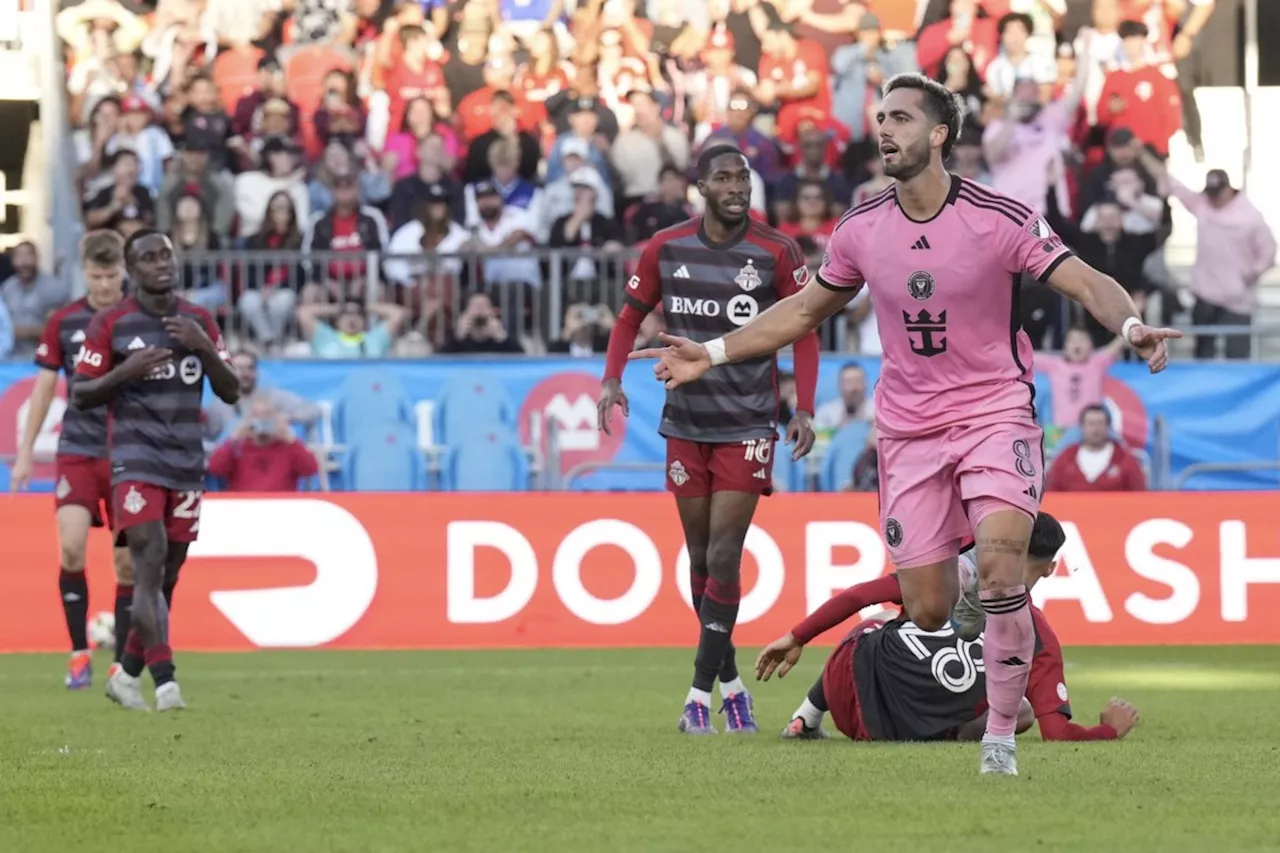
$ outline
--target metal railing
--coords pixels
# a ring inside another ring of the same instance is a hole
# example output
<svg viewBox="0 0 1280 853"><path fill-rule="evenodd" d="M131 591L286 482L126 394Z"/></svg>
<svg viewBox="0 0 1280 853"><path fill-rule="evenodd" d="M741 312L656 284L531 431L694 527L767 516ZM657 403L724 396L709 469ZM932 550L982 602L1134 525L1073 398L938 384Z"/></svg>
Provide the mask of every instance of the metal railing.
<svg viewBox="0 0 1280 853"><path fill-rule="evenodd" d="M269 252L246 250L183 253L180 262L185 295L217 312L230 339L275 354L310 356L303 316L333 326L339 304L353 301L363 305L366 325L387 324L397 345L387 355L418 356L458 349L458 342L473 335L462 323L470 296L481 291L490 297L500 318L502 332L529 355L569 351L569 339L599 349L623 303L627 279L634 273L638 253L631 249L615 251L588 248L538 249L528 251L398 255L375 252ZM1276 324L1261 323L1250 326L1180 326L1186 337L1174 352L1189 356L1195 335L1250 337L1252 355L1259 354L1261 340L1280 331ZM851 328L843 312L829 319L819 331L824 351L845 352ZM303 306L332 306L320 311L299 311Z"/></svg>

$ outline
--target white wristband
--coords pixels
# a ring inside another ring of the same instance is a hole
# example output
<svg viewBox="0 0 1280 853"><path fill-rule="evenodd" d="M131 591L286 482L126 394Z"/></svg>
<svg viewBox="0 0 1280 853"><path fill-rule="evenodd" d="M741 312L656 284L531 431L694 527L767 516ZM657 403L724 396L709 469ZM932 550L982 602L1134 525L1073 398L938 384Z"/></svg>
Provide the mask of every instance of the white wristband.
<svg viewBox="0 0 1280 853"><path fill-rule="evenodd" d="M1130 333L1134 327L1142 325L1143 321L1139 318L1135 317L1130 317L1123 323L1121 335L1125 343L1132 345L1130 337Z"/></svg>
<svg viewBox="0 0 1280 853"><path fill-rule="evenodd" d="M726 350L724 338L717 338L707 342L703 345L707 352L712 366L721 366L729 361Z"/></svg>

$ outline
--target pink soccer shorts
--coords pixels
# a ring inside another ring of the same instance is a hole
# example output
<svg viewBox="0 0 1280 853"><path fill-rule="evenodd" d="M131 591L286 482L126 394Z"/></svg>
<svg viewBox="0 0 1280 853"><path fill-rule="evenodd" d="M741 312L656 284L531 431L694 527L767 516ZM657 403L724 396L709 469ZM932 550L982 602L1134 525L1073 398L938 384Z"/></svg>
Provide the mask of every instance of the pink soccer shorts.
<svg viewBox="0 0 1280 853"><path fill-rule="evenodd" d="M934 564L957 555L961 544L988 514L1009 507L1036 517L1043 489L1044 466L1041 428L1033 423L1006 422L977 426L956 426L927 436L908 438L877 437L881 529L893 564L900 569Z"/></svg>

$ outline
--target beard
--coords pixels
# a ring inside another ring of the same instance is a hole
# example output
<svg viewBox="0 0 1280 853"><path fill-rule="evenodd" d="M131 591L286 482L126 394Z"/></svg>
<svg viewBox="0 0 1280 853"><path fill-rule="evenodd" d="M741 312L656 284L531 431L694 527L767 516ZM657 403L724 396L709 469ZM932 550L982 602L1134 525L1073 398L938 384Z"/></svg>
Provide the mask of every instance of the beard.
<svg viewBox="0 0 1280 853"><path fill-rule="evenodd" d="M884 167L884 175L902 181L909 180L923 171L929 164L931 157L931 152L927 137L923 138L911 146L899 149L896 161L891 164L882 160Z"/></svg>

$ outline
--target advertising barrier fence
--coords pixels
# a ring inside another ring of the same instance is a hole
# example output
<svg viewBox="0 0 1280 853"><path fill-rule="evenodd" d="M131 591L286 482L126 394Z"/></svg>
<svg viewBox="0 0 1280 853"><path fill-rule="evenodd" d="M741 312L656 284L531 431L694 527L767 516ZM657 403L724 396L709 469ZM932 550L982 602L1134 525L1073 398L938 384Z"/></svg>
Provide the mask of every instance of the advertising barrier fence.
<svg viewBox="0 0 1280 853"><path fill-rule="evenodd" d="M687 646L696 641L696 624L688 602L688 563L674 506L665 495L555 494L335 494L322 497L210 495L204 505L201 529L176 594L172 643L181 651L267 648L427 649ZM1274 498L1264 494L1178 494L1053 496L1045 507L1063 521L1069 536L1056 574L1037 585L1034 595L1067 645L1280 643L1280 528L1275 524ZM735 639L747 648L776 638L839 590L890 571L879 531L874 495L784 495L764 501L747 539L741 614ZM0 652L65 650L65 629L56 593L58 552L51 495L24 495L4 499L0 522L8 557L0 570ZM110 609L113 591L108 535L94 532L90 556L91 613Z"/></svg>

